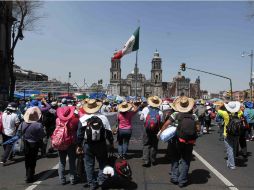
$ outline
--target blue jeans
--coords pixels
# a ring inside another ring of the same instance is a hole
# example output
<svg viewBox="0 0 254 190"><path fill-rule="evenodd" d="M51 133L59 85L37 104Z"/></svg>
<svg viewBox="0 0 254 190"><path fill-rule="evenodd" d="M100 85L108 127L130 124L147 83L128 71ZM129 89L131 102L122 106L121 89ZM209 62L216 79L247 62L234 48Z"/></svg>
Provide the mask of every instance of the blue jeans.
<svg viewBox="0 0 254 190"><path fill-rule="evenodd" d="M181 143L175 138L170 142L171 144L172 157L171 174L171 179L173 182L177 182L180 184L186 184L188 181L188 173L192 156L193 144L189 144Z"/></svg>
<svg viewBox="0 0 254 190"><path fill-rule="evenodd" d="M76 179L76 164L75 166L76 154L75 145L71 145L67 150L60 150L58 151L59 157L59 165L58 172L61 183L65 183L66 179L65 178L64 172L65 174L66 158L68 154L69 160L69 167L70 179L71 183L75 181Z"/></svg>
<svg viewBox="0 0 254 190"><path fill-rule="evenodd" d="M8 158L12 157L12 152L13 144L5 144L7 145L3 145L4 151L4 152L2 156L1 161L5 163L6 162ZM12 136L8 136L2 133L3 143L7 141L12 138Z"/></svg>
<svg viewBox="0 0 254 190"><path fill-rule="evenodd" d="M235 159L238 143L238 138L240 137L234 136L230 136L228 135L224 140L225 146L227 153L227 158L228 156L227 163L227 167L231 168L232 169L236 168L235 167Z"/></svg>
<svg viewBox="0 0 254 190"><path fill-rule="evenodd" d="M106 142L97 142L94 144L89 144L85 143L84 146L84 156L85 168L87 179L88 184L92 187L96 187L97 186L97 182L98 182L100 186L105 180L104 173L103 175L103 170L106 164L107 158L107 147ZM94 176L95 164L95 157L97 160L99 165L99 169L98 178L97 180L95 174Z"/></svg>
<svg viewBox="0 0 254 190"><path fill-rule="evenodd" d="M119 129L118 134L118 154L122 156L127 154L128 149L129 141L131 137L132 131L131 129Z"/></svg>

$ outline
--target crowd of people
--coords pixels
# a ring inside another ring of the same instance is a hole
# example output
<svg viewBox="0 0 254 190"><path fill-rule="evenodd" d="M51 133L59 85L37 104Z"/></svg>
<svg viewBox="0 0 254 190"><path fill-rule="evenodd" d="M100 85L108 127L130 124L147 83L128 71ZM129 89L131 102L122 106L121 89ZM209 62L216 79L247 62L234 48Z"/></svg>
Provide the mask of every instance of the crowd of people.
<svg viewBox="0 0 254 190"><path fill-rule="evenodd" d="M68 155L69 169L69 180L70 184L76 184L80 178L85 177L87 182L87 186L91 189L96 189L103 184L106 180L114 175L130 176L131 172L129 166L116 172L116 166L108 167L109 161L108 157L109 153L116 152L116 156L119 163L125 163L128 158L128 149L133 130L132 121L133 117L138 113L140 118L144 123L143 128L143 167L150 167L157 164L156 158L158 147L158 143L162 135L167 136L168 147L171 157L171 174L170 179L172 183L182 187L186 186L188 181L188 173L192 156L192 150L197 138L210 133L212 121L217 123L219 135L219 140L224 140L225 147L227 155L227 160L226 164L229 169L235 169L236 165L235 158L240 155L247 158L247 145L246 141L253 141L254 137L252 132L254 124L254 110L252 102L242 102L234 101L226 102L220 101L211 103L202 100L196 101L194 99L183 96L178 97L171 103L156 96L151 96L145 101L126 101L118 102L106 100L88 99L80 101L74 101L63 98L60 102L56 101L47 101L45 98L35 99L28 101L10 102L3 112L0 112L0 131L2 134L2 142L4 151L1 158L1 164L8 167L8 163L15 156L14 145L20 138L24 145L24 149L26 181L28 183L34 182L34 178L37 158L39 153L44 157L54 152L58 152L59 158L59 166L58 171L60 183L64 185L67 183L65 172L67 157ZM78 176L76 158L82 156L84 163L84 176ZM111 126L106 114L116 111L116 127ZM95 161L97 160L99 167L99 171L97 176L95 176ZM114 141L114 135L116 136L117 144L117 148L115 148Z"/></svg>

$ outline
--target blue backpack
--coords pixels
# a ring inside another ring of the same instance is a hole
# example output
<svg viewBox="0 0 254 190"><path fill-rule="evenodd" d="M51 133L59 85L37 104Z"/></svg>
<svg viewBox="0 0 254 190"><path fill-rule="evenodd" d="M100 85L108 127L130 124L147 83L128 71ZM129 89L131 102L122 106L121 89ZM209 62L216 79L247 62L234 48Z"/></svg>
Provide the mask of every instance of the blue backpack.
<svg viewBox="0 0 254 190"><path fill-rule="evenodd" d="M149 107L148 110L149 108L149 113L147 114L145 123L145 127L148 132L154 133L158 133L160 129L161 119L160 115L159 114L159 109L157 108L153 108Z"/></svg>
<svg viewBox="0 0 254 190"><path fill-rule="evenodd" d="M253 123L254 121L254 110L249 108L247 108L244 112L245 117L248 123Z"/></svg>
<svg viewBox="0 0 254 190"><path fill-rule="evenodd" d="M223 123L224 120L223 119L220 115L217 114L215 120L217 123Z"/></svg>

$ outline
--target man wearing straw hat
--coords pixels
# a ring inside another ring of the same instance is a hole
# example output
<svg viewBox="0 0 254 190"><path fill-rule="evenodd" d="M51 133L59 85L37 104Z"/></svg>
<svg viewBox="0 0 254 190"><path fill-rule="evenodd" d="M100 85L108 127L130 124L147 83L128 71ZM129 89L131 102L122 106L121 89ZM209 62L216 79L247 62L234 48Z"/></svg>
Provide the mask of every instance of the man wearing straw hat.
<svg viewBox="0 0 254 190"><path fill-rule="evenodd" d="M109 122L106 116L99 113L99 112L103 103L94 99L89 99L83 108L86 113L83 117L80 118L78 130L77 135L79 148L78 146L77 152L82 152L82 144L83 144L85 164L86 175L88 184L92 190L97 189L98 185L102 185L105 179L103 175L103 170L106 164L107 158L107 146L106 139L109 141L111 150L113 147L113 136ZM95 157L98 162L99 168L98 178L96 179L94 174L95 166Z"/></svg>
<svg viewBox="0 0 254 190"><path fill-rule="evenodd" d="M144 162L143 165L145 167L150 167L151 164L156 166L156 157L158 146L158 141L157 134L159 131L161 126L160 126L163 121L163 114L160 110L159 108L162 102L162 100L157 96L152 96L148 98L147 103L148 101L148 106L143 109L141 114L140 116L140 120L144 120L145 125L144 123L143 142L143 158Z"/></svg>
<svg viewBox="0 0 254 190"><path fill-rule="evenodd" d="M188 173L192 156L193 146L197 137L197 133L199 130L199 125L198 118L193 112L194 103L194 99L182 96L177 98L174 102L174 108L177 112L173 113L165 123L162 127L161 132L167 128L170 125L176 121L178 122L176 137L171 145L172 156L171 175L171 182L174 184L178 184L179 187L183 187L187 184L188 180Z"/></svg>

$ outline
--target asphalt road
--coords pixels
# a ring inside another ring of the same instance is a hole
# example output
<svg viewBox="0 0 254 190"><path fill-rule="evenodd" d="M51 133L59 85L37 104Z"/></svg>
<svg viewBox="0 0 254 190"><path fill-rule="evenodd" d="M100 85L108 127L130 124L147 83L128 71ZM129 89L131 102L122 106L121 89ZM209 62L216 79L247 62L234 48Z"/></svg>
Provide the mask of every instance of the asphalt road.
<svg viewBox="0 0 254 190"><path fill-rule="evenodd" d="M159 145L159 151L157 157L158 161L158 165L147 168L142 167L142 135L143 131L142 122L136 117L133 122L134 126L132 138L130 143L129 158L128 160L133 172L133 180L131 181L113 179L110 181L111 189L128 189L151 190L157 189L161 190L176 189L180 189L179 187L170 183L170 159L165 157L166 151L166 144L161 142ZM248 142L248 148L249 156L247 160L245 160L240 157L237 161L237 170L229 170L226 166L224 143L218 140L217 126L213 126L211 134L204 135L198 139L194 150L208 162L215 169L220 173L238 189L245 190L249 190L254 189L253 170L254 172L254 159L251 153L254 151L254 142ZM42 158L37 161L36 174L37 182L28 185L24 182L25 176L25 169L23 157L15 157L16 161L5 167L0 167L0 190L17 190L19 189L30 190L34 189L39 190L52 190L59 189L63 190L86 189L83 183L72 185L68 184L63 187L59 182L57 171L57 167L58 159L57 154L50 158ZM208 169L197 157L193 156L189 173L189 182L188 186L182 189L198 190L209 189L223 190L231 188L224 184L210 169ZM2 154L3 150L0 146L0 154Z"/></svg>

